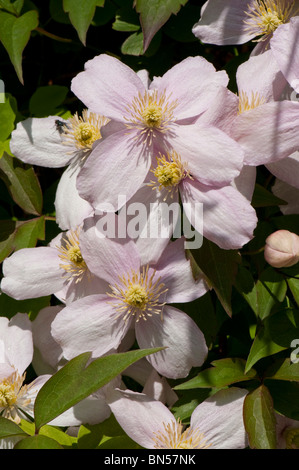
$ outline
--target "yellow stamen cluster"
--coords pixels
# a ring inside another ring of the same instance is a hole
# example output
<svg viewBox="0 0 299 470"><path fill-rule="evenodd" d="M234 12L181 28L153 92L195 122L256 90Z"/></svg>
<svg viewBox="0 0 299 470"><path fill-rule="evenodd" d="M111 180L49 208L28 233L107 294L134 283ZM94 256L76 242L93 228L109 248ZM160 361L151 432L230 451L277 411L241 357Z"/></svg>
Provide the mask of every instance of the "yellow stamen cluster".
<svg viewBox="0 0 299 470"><path fill-rule="evenodd" d="M22 386L25 379L25 374L21 377L16 371L8 378L0 382L0 415L2 411L4 417L13 421L18 424L21 420L17 412L18 405L24 407L30 404L30 398L24 398L28 391L28 386L26 385Z"/></svg>
<svg viewBox="0 0 299 470"><path fill-rule="evenodd" d="M117 299L118 303L114 304L113 305L126 322L131 317L135 317L137 323L141 318L145 320L154 314L158 314L162 316L162 309L166 302L160 302L161 296L163 296L168 290L163 283L160 282L160 278L155 279L156 275L156 270L149 274L149 267L147 266L142 268L141 272L137 272L133 271L127 275L119 276L120 283L114 286L110 286L112 291L106 294L113 298Z"/></svg>
<svg viewBox="0 0 299 470"><path fill-rule="evenodd" d="M57 246L59 253L59 257L62 262L60 266L66 273L66 278L70 280L74 278L76 283L82 280L83 277L86 272L89 274L87 266L83 258L79 245L79 230L74 231L70 230L62 239L61 246Z"/></svg>
<svg viewBox="0 0 299 470"><path fill-rule="evenodd" d="M290 428L285 431L284 436L286 440L286 448L289 449L299 449L299 428Z"/></svg>
<svg viewBox="0 0 299 470"><path fill-rule="evenodd" d="M265 99L258 94L260 93L254 93L253 91L249 97L246 92L242 91L239 94L239 102L238 113L240 114L249 110L251 110L265 103Z"/></svg>
<svg viewBox="0 0 299 470"><path fill-rule="evenodd" d="M211 444L208 444L203 433L200 433L198 429L193 429L190 427L184 430L184 428L180 421L173 421L167 424L163 423L164 430L154 433L154 448L159 449L203 449L207 448L211 446Z"/></svg>
<svg viewBox="0 0 299 470"><path fill-rule="evenodd" d="M92 146L97 140L101 139L101 130L102 126L106 124L110 120L96 113L92 113L85 109L82 113L82 116L78 116L77 112L68 121L63 127L62 140L65 144L75 146L79 150L86 152L91 150Z"/></svg>
<svg viewBox="0 0 299 470"><path fill-rule="evenodd" d="M157 166L150 170L154 175L156 177L156 181L151 181L148 185L154 189L158 189L160 192L163 188L167 190L172 198L174 194L178 189L178 185L183 179L187 178L193 179L188 170L186 163L182 163L179 155L174 151L170 154L163 155L159 152L159 157L156 158L157 162Z"/></svg>
<svg viewBox="0 0 299 470"><path fill-rule="evenodd" d="M258 36L262 37L255 42L257 42L265 40L269 34L273 33L281 24L285 23L295 14L294 9L294 2L289 2L285 0L255 0L249 8L249 12L245 12L249 19L243 22L247 25L246 30Z"/></svg>
<svg viewBox="0 0 299 470"><path fill-rule="evenodd" d="M160 93L156 90L151 91L145 91L144 95L138 94L138 97L135 97L130 105L126 107L127 114L124 118L128 129L136 129L140 131L140 135L143 135L145 141L151 142L155 130L163 133L167 131L170 122L175 122L174 110L177 105L177 101L170 101L165 92Z"/></svg>

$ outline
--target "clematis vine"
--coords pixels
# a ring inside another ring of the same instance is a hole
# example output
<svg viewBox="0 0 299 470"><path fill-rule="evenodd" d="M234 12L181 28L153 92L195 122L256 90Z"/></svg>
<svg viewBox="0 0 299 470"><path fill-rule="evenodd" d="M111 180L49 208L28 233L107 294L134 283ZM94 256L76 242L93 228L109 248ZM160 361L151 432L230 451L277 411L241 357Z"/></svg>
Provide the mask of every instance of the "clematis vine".
<svg viewBox="0 0 299 470"><path fill-rule="evenodd" d="M241 171L243 160L243 154L239 145L222 131L211 125L201 124L201 118L217 98L220 91L227 86L228 78L224 71L217 72L211 63L200 57L189 57L173 67L161 77L155 77L150 84L145 71L138 74L115 58L103 54L87 62L84 71L78 74L72 81L72 90L81 101L93 112L102 113L111 120L103 130L103 138L94 149L78 175L77 186L80 195L96 209L103 210L111 204L115 211L120 209L118 195L125 195L128 200L133 196L143 183L157 154L173 150L179 153L184 147L184 158L188 160L190 171L200 173L200 183L216 187L222 187L229 184Z"/></svg>
<svg viewBox="0 0 299 470"><path fill-rule="evenodd" d="M243 421L243 405L247 390L234 387L218 392L197 406L192 413L189 427L184 426L181 421L176 419L169 409L162 403L154 400L146 395L128 390L114 390L109 397L109 405L115 417L128 436L144 448L151 449L232 449L245 448L247 444L247 439Z"/></svg>
<svg viewBox="0 0 299 470"><path fill-rule="evenodd" d="M16 128L12 133L10 144L11 151L17 158L26 163L51 168L57 168L67 166L59 181L55 199L56 219L59 226L62 230L72 229L81 223L84 218L92 213L92 208L89 203L80 197L76 188L76 181L77 175L97 141L101 139L101 129L109 121L105 117L84 109L81 116L76 113L72 117L65 119L55 116L51 116L44 118L29 118L18 123Z"/></svg>
<svg viewBox="0 0 299 470"><path fill-rule="evenodd" d="M275 36L281 26L290 21L290 19L299 13L299 4L298 0L208 0L203 6L201 12L201 17L197 23L193 26L192 31L195 36L203 42L217 45L242 44L252 40L258 44L253 51L254 55L264 52L269 46L271 38Z"/></svg>
<svg viewBox="0 0 299 470"><path fill-rule="evenodd" d="M192 367L203 363L207 354L207 346L203 334L191 317L169 304L173 303L190 302L207 292L207 286L202 276L194 280L189 262L185 256L183 239L170 243L155 264L142 265L141 258L136 246L132 240L103 238L99 235L96 218L86 219L81 238L81 250L91 272L101 279L106 290L106 294L89 295L71 303L58 313L52 324L52 336L62 349L65 358L69 359L85 351L92 351L93 357L101 356L113 348L118 349L127 333L133 329L140 348L155 347L165 347L167 348L146 358L160 374L169 378L185 377Z"/></svg>

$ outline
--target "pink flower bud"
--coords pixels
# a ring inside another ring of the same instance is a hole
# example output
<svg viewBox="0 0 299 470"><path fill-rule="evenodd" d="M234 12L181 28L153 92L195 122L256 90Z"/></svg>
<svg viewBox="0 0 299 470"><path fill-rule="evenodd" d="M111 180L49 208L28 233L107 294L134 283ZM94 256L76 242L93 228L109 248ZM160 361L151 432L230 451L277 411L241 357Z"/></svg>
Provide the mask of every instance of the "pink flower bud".
<svg viewBox="0 0 299 470"><path fill-rule="evenodd" d="M285 267L289 267L295 265L299 260L299 236L289 231L285 230L278 230L267 237L266 242L264 253L265 260L272 266L278 268Z"/></svg>

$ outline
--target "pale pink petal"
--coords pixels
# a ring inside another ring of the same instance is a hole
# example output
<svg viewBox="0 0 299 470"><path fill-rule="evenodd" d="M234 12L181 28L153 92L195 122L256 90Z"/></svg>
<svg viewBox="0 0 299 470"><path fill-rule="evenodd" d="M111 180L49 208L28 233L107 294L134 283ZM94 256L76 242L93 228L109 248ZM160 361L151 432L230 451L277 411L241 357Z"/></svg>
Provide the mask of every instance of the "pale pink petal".
<svg viewBox="0 0 299 470"><path fill-rule="evenodd" d="M246 25L243 20L248 20L248 16L244 13L248 10L248 5L252 4L254 1L226 0L208 0L203 7L200 20L193 26L192 31L194 35L204 43L219 45L242 44L252 39L256 35L246 31Z"/></svg>
<svg viewBox="0 0 299 470"><path fill-rule="evenodd" d="M102 356L111 350L117 348L130 326L130 321L125 322L112 305L114 302L108 296L102 295L91 295L71 303L60 312L53 321L51 331L54 340L58 342L62 349L65 358L70 359L83 352L92 351L94 357Z"/></svg>
<svg viewBox="0 0 299 470"><path fill-rule="evenodd" d="M243 196L245 196L248 201L251 202L253 194L255 188L256 178L256 167L251 166L247 165L244 165L238 177L234 179L233 183L232 181L232 186L236 188Z"/></svg>
<svg viewBox="0 0 299 470"><path fill-rule="evenodd" d="M171 408L178 399L178 396L171 387L165 378L160 376L153 368L147 380L143 389L143 393L152 398L166 404Z"/></svg>
<svg viewBox="0 0 299 470"><path fill-rule="evenodd" d="M154 263L158 260L166 246L167 246L171 237L175 226L180 215L180 208L178 205L178 193L171 200L165 201L165 191L160 191L145 183L141 187L122 209L119 212L118 220L125 228L125 233L134 240L139 253L141 266L150 263Z"/></svg>
<svg viewBox="0 0 299 470"><path fill-rule="evenodd" d="M232 131L232 137L242 146L245 153L244 163L248 165L254 165L267 164L289 156L298 149L299 143L298 127L299 125L299 103L290 101L282 101L280 102L271 102L261 105L256 108L242 113L235 119Z"/></svg>
<svg viewBox="0 0 299 470"><path fill-rule="evenodd" d="M205 294L209 288L202 277L196 280L194 280L190 263L186 256L184 247L185 239L183 237L175 241L170 242L162 254L158 262L154 266L157 272L157 276L161 277L161 282L163 282L168 290L166 295L167 303L174 303L189 302Z"/></svg>
<svg viewBox="0 0 299 470"><path fill-rule="evenodd" d="M56 120L63 120L57 116L51 116L44 118L29 118L18 123L16 128L12 133L10 144L10 148L12 152L17 158L26 163L53 168L66 166L74 157L74 152L75 148L66 145L62 143L60 135L55 123Z"/></svg>
<svg viewBox="0 0 299 470"><path fill-rule="evenodd" d="M186 215L196 229L198 220L199 222L199 231L202 226L200 222L203 223L203 236L217 244L220 248L227 249L239 249L253 238L253 232L257 224L257 217L255 211L247 199L232 186L225 186L221 188L213 188L202 185L197 182L189 182L187 183L183 182L183 189L180 191ZM202 220L202 215L200 203L203 204L203 222Z"/></svg>
<svg viewBox="0 0 299 470"><path fill-rule="evenodd" d="M151 148L137 141L135 132L120 131L102 139L96 147L91 153L79 174L77 180L77 186L80 196L88 201L95 209L102 210L107 210L115 212L120 208L119 196L125 196L129 199L134 195L143 182L149 170L151 163Z"/></svg>
<svg viewBox="0 0 299 470"><path fill-rule="evenodd" d="M127 238L120 238L116 235L111 238L101 236L100 230L98 228L101 221L101 217L87 218L80 236L80 245L83 256L91 272L100 278L112 284L119 283L119 277L132 271L139 272L140 264L140 258L136 247L133 241ZM117 216L113 214L114 221L117 225Z"/></svg>
<svg viewBox="0 0 299 470"><path fill-rule="evenodd" d="M239 175L243 162L243 150L236 142L221 130L211 126L207 127L203 127L198 123L192 125L178 126L173 127L174 132L167 134L167 142L169 145L169 151L172 147L180 156L182 162L186 162L191 175L203 183L208 185L221 186L228 184Z"/></svg>
<svg viewBox="0 0 299 470"><path fill-rule="evenodd" d="M32 248L25 248L15 252L9 257L4 260L3 265L3 271L4 277L1 282L1 290L8 295L18 300L34 298L40 297L52 294L62 288L64 284L63 271L59 266L60 262L57 249L50 247L36 247Z"/></svg>
<svg viewBox="0 0 299 470"><path fill-rule="evenodd" d="M49 425L54 426L79 426L82 424L87 424L92 425L97 424L105 420L110 416L111 412L110 408L102 397L98 398L93 396L89 396L89 397L81 401L72 407L67 410L56 418L48 423Z"/></svg>
<svg viewBox="0 0 299 470"><path fill-rule="evenodd" d="M273 163L266 165L269 171L278 178L283 181L299 189L299 150L288 157Z"/></svg>
<svg viewBox="0 0 299 470"><path fill-rule="evenodd" d="M32 326L28 315L21 313L16 313L11 319L8 324L4 340L4 345L6 358L6 362L15 368L21 376L32 361L33 353Z"/></svg>
<svg viewBox="0 0 299 470"><path fill-rule="evenodd" d="M245 92L249 99L252 97L252 94L258 94L259 98L265 102L275 100L279 100L283 91L287 84L286 80L280 70L271 50L268 50L261 54L251 57L239 66L236 75L238 89L239 95Z"/></svg>
<svg viewBox="0 0 299 470"><path fill-rule="evenodd" d="M130 68L119 60L106 54L102 54L92 59L85 63L85 71L80 73L72 80L71 89L76 96L81 100L90 111L99 113L111 119L123 121L126 113L126 108L138 93L144 94L145 89L143 83L136 73Z"/></svg>
<svg viewBox="0 0 299 470"><path fill-rule="evenodd" d="M270 43L273 54L282 72L292 87L299 93L299 52L298 48L299 34L299 17L297 16L291 18L289 22L285 24L281 24L272 37Z"/></svg>
<svg viewBox="0 0 299 470"><path fill-rule="evenodd" d="M204 433L207 443L211 444L210 449L232 449L245 448L248 444L243 419L243 405L247 390L235 387L222 390L207 399L195 408L192 414L190 424L192 428L198 428L200 432Z"/></svg>
<svg viewBox="0 0 299 470"><path fill-rule="evenodd" d="M189 316L183 312L173 307L167 306L163 307L162 316L154 315L146 320L148 321L141 320L135 324L136 338L140 348L165 347L167 349L146 357L154 368L162 375L169 378L182 378L187 376L192 367L201 366L206 358L208 351L203 333Z"/></svg>
<svg viewBox="0 0 299 470"><path fill-rule="evenodd" d="M174 115L177 121L183 119L197 116L207 110L218 92L220 86L226 87L228 83L228 77L225 71L221 71L217 72L213 65L202 57L199 56L195 57L188 57L168 70L162 77L154 77L149 89L158 89L161 93L165 92L168 102L176 101L176 106L174 110Z"/></svg>
<svg viewBox="0 0 299 470"><path fill-rule="evenodd" d="M141 446L147 449L154 449L155 442L154 441L155 433L159 432L163 433L164 429L163 424L175 423L175 418L165 405L159 401L154 400L146 395L128 390L123 391L119 390L114 390L108 399L110 407L116 419L127 435Z"/></svg>
<svg viewBox="0 0 299 470"><path fill-rule="evenodd" d="M85 200L80 197L76 186L77 176L81 168L78 164L75 168L71 164L64 172L60 178L57 188L55 200L56 222L62 230L75 229L88 216L92 214L93 210L92 206Z"/></svg>
<svg viewBox="0 0 299 470"><path fill-rule="evenodd" d="M51 324L63 307L61 304L56 306L50 306L42 309L32 323L32 329L33 341L35 349L33 360L33 365L35 370L38 375L53 373L58 369L59 362L63 357L61 348L51 335Z"/></svg>

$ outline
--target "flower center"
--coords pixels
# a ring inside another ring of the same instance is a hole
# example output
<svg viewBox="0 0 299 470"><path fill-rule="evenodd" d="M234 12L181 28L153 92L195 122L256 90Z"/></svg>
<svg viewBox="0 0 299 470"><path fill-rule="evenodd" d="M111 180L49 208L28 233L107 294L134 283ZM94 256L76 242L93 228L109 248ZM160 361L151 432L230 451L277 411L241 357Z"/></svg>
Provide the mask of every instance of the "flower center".
<svg viewBox="0 0 299 470"><path fill-rule="evenodd" d="M156 177L156 181L151 181L148 185L155 189L161 190L161 189L165 188L170 194L172 198L177 189L180 182L187 177L193 179L189 172L187 168L187 164L181 162L180 156L173 150L171 154L161 155L163 154L159 153L159 157L156 158L157 162L157 165L155 169L153 168L150 170L154 175Z"/></svg>
<svg viewBox="0 0 299 470"><path fill-rule="evenodd" d="M239 94L239 104L238 113L240 114L249 110L251 110L265 103L265 101L264 97L262 97L256 92L257 93L251 92L251 93L250 97L246 92L242 91Z"/></svg>
<svg viewBox="0 0 299 470"><path fill-rule="evenodd" d="M77 113L74 114L63 127L61 134L64 144L75 146L78 150L82 150L85 152L90 151L95 141L101 139L101 128L110 120L96 113L92 113L85 109L82 113L82 116L79 117Z"/></svg>
<svg viewBox="0 0 299 470"><path fill-rule="evenodd" d="M202 449L210 447L211 444L208 444L203 433L200 433L198 429L193 429L189 426L185 431L183 426L180 421L173 421L167 424L163 423L164 430L154 433L154 448L159 449Z"/></svg>
<svg viewBox="0 0 299 470"><path fill-rule="evenodd" d="M154 314L158 314L162 316L162 310L165 303L160 301L161 297L168 291L164 284L160 282L160 278L156 279L156 270L149 274L149 267L147 266L142 268L141 272L135 272L134 270L130 273L119 277L120 283L113 286L110 286L112 291L106 294L113 298L117 299L118 302L113 305L126 322L131 317L135 317L137 322L141 319L145 320Z"/></svg>
<svg viewBox="0 0 299 470"><path fill-rule="evenodd" d="M18 424L21 420L17 413L17 408L27 406L31 402L30 398L26 397L25 396L28 390L28 386L26 385L22 386L25 379L25 373L22 377L15 371L10 377L0 382L0 412L4 410L3 415L4 417L13 421Z"/></svg>
<svg viewBox="0 0 299 470"><path fill-rule="evenodd" d="M299 428L290 428L286 430L284 434L286 441L286 448L289 449L299 449Z"/></svg>
<svg viewBox="0 0 299 470"><path fill-rule="evenodd" d="M294 2L290 2L283 0L255 0L249 8L249 12L245 12L249 19L243 22L247 25L246 30L257 36L262 36L257 42L265 40L267 36L272 33L282 24L287 22L292 15L296 14L293 10Z"/></svg>
<svg viewBox="0 0 299 470"><path fill-rule="evenodd" d="M86 271L90 277L90 275L87 266L83 258L79 245L79 231L78 230L74 231L69 231L62 240L61 246L57 246L59 253L59 257L62 262L60 266L66 273L66 278L70 281L73 277L76 283L82 280L82 279Z"/></svg>
<svg viewBox="0 0 299 470"><path fill-rule="evenodd" d="M123 118L126 122L126 127L129 129L134 129L140 131L140 135L144 135L144 141L151 143L155 131L166 133L170 123L175 121L174 110L177 105L177 101L170 101L169 97L166 96L165 91L163 93L159 93L156 89L152 91L145 91L143 97L139 92L138 97L134 98L132 102L126 109L128 114Z"/></svg>

